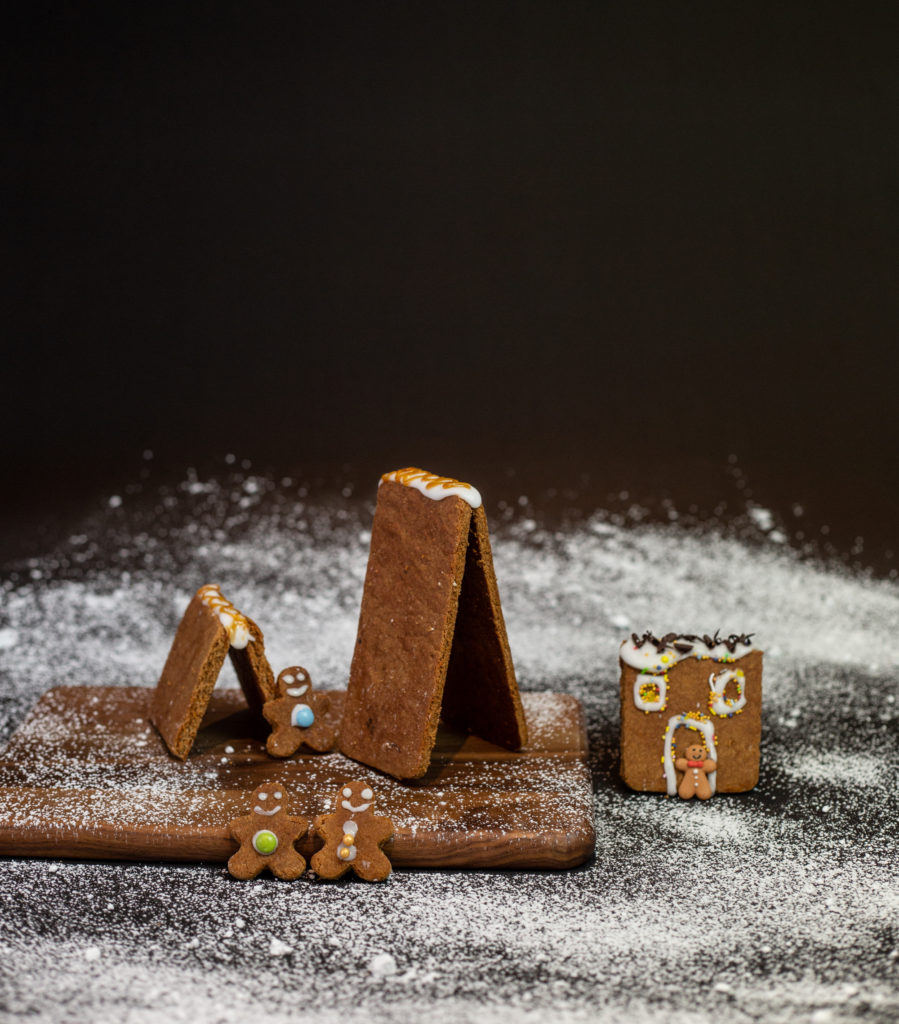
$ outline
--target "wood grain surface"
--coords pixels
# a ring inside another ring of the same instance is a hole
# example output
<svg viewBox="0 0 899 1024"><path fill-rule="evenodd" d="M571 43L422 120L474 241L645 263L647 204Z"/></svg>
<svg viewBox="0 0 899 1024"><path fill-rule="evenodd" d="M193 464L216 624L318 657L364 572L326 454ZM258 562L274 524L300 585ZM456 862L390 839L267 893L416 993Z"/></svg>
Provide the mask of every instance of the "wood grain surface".
<svg viewBox="0 0 899 1024"><path fill-rule="evenodd" d="M0 755L0 855L140 860L225 861L237 847L227 831L230 820L249 811L250 793L266 780L276 780L291 793L290 812L310 819L330 809L330 800L345 780L365 778L376 793L376 812L392 817L396 833L385 849L396 867L519 868L570 868L588 859L594 852L592 785L586 761L588 750L581 702L570 696L552 693L523 694L530 738L526 748L514 753L441 726L430 769L424 779L401 783L337 754L300 754L279 762L265 753L265 725L249 713L240 690L216 691L189 759L182 763L171 757L148 718L151 689L128 687L71 687L48 690ZM344 691L330 691L332 716L339 722ZM307 858L321 843L309 833L297 846Z"/></svg>

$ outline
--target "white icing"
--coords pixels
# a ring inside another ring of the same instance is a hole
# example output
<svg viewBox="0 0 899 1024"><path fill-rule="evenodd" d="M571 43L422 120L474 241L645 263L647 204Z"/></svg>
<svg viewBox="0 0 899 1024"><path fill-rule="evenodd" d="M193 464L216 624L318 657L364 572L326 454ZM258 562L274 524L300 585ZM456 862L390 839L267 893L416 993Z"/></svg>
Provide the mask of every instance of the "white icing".
<svg viewBox="0 0 899 1024"><path fill-rule="evenodd" d="M348 862L354 860L356 856L356 848L354 843L355 837L358 832L358 823L352 820L347 820L342 825L342 829L344 836L349 835L352 837L350 843L342 842L338 848L338 859ZM344 801L344 806L346 806L346 801Z"/></svg>
<svg viewBox="0 0 899 1024"><path fill-rule="evenodd" d="M299 697L306 693L309 688L309 684L297 687L286 687L286 694L291 697Z"/></svg>
<svg viewBox="0 0 899 1024"><path fill-rule="evenodd" d="M712 714L722 717L729 717L740 711L746 706L747 700L745 689L745 674L741 669L734 670L728 669L717 674L713 673L709 675L710 699L709 707ZM733 678L736 682L737 692L737 697L734 701L726 699L724 695L728 684Z"/></svg>
<svg viewBox="0 0 899 1024"><path fill-rule="evenodd" d="M633 691L635 706L641 710L648 712L652 712L664 710L667 698L667 675L654 675L649 681L642 672L635 679ZM657 686L659 696L654 700L649 700L642 697L640 691L648 682L652 682Z"/></svg>
<svg viewBox="0 0 899 1024"><path fill-rule="evenodd" d="M373 797L373 791L369 788L364 788L360 794L363 799L370 801Z"/></svg>
<svg viewBox="0 0 899 1024"><path fill-rule="evenodd" d="M275 814L282 809L280 804L270 810L266 810L258 805L254 806L254 812L261 815L267 816L271 816Z"/></svg>
<svg viewBox="0 0 899 1024"><path fill-rule="evenodd" d="M469 484L430 473L420 469L408 469L395 471L383 475L378 485L385 481L396 482L416 489L428 498L440 500L453 495L465 500L473 509L482 505L482 497L476 488Z"/></svg>
<svg viewBox="0 0 899 1024"><path fill-rule="evenodd" d="M672 755L672 745L675 731L680 726L684 726L702 733L707 748L709 752L709 759L717 762L717 754L714 741L714 726L710 721L692 718L688 718L686 714L680 714L671 717L665 730L663 762L668 795L675 796L677 792L677 785L676 772ZM711 794L715 795L717 771L708 773Z"/></svg>
<svg viewBox="0 0 899 1024"><path fill-rule="evenodd" d="M248 623L244 616L223 596L218 584L210 584L199 589L198 595L203 603L218 615L219 621L228 633L230 646L236 649L244 649L250 641L255 639L250 633Z"/></svg>
<svg viewBox="0 0 899 1024"><path fill-rule="evenodd" d="M350 797L352 794L352 789L349 787L344 787L341 794L345 797Z"/></svg>
<svg viewBox="0 0 899 1024"><path fill-rule="evenodd" d="M360 813L368 810L372 803L369 802L353 806L348 800L344 800L340 803L342 808L352 813ZM348 791L344 790L344 794Z"/></svg>
<svg viewBox="0 0 899 1024"><path fill-rule="evenodd" d="M724 642L709 647L702 639L692 643L692 648L688 653L681 652L668 644L660 653L650 640L636 646L630 638L622 643L619 650L620 658L624 663L641 671L646 671L651 674L659 674L667 671L677 663L688 658L706 658L720 662L731 662L741 658L755 649L753 645L737 643L732 653Z"/></svg>
<svg viewBox="0 0 899 1024"><path fill-rule="evenodd" d="M295 680L295 677L291 674L284 674L281 678L284 683L288 685L292 684Z"/></svg>

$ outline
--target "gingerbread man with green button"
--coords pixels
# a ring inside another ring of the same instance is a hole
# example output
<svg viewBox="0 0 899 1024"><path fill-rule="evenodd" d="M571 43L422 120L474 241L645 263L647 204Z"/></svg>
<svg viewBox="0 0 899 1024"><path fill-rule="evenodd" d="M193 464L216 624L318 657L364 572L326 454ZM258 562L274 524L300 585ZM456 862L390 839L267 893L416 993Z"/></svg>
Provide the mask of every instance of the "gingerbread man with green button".
<svg viewBox="0 0 899 1024"><path fill-rule="evenodd" d="M233 877L244 880L253 879L267 867L277 877L284 880L293 880L301 876L306 866L305 858L295 849L295 842L306 834L309 822L301 817L289 817L287 813L289 794L284 787L275 782L258 787L251 799L251 813L233 820L230 825L231 835L241 846L228 862L228 869Z"/></svg>

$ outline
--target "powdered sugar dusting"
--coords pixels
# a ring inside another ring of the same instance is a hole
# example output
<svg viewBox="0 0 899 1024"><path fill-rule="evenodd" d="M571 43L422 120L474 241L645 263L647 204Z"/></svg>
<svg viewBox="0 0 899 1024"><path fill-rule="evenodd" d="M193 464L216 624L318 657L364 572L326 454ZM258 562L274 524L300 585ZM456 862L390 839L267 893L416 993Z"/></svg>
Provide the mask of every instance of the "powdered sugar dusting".
<svg viewBox="0 0 899 1024"><path fill-rule="evenodd" d="M899 617L899 587L800 560L778 543L749 544L715 532L699 536L675 528L619 527L597 518L576 528L550 531L521 520L493 530L494 554L516 668L524 690L565 690L584 701L591 744L598 857L586 867L561 873L397 871L385 885L232 880L217 866L0 859L0 1007L9 1017L43 1021L202 1022L392 1020L442 1015L463 1022L614 1022L891 1021L899 1015L899 885L895 869L899 758L894 630ZM372 506L340 499L319 505L263 478L201 481L193 478L146 509L123 503L80 527L64 549L12 570L1 586L0 643L0 730L9 735L41 692L53 685L154 685L188 595L212 578L263 627L273 665L305 664L319 689L344 685L354 640ZM626 791L617 780L617 651L624 621L635 630L754 632L765 653L765 721L760 785L752 793L691 804ZM153 787L138 769L115 784ZM134 742L152 742L146 723L135 723ZM552 714L550 702L536 700L534 715Z"/></svg>

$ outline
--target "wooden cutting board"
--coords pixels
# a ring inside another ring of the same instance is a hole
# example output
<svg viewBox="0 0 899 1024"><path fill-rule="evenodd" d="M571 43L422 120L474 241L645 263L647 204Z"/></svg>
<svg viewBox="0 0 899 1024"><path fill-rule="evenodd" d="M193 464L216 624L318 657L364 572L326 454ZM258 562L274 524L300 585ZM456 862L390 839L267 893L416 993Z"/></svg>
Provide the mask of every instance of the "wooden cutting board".
<svg viewBox="0 0 899 1024"><path fill-rule="evenodd" d="M152 689L127 687L66 687L48 690L0 754L0 854L134 860L225 861L237 848L228 831L229 820L249 812L251 791L268 780L280 782L292 795L290 812L310 819L332 809L328 803L346 780L365 779L376 794L376 812L392 818L396 833L385 849L395 867L571 868L594 854L593 800L583 709L574 697L553 693L522 694L530 737L527 748L515 753L441 727L430 770L423 779L402 783L337 754L300 754L284 761L270 758L264 748L266 724L249 713L240 690L216 691L190 757L183 763L170 756L148 717ZM310 833L297 846L307 859L322 843ZM339 722L344 692L331 690L331 714Z"/></svg>

